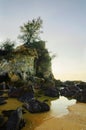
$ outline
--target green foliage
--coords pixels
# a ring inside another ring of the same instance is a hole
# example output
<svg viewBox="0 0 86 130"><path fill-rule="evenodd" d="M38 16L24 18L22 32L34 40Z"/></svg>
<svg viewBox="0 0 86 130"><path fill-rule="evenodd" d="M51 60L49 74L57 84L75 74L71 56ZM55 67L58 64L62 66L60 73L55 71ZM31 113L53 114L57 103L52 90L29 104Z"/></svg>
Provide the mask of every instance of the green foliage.
<svg viewBox="0 0 86 130"><path fill-rule="evenodd" d="M54 80L55 82L55 87L59 89L61 87L62 87L63 84L62 81L56 79Z"/></svg>
<svg viewBox="0 0 86 130"><path fill-rule="evenodd" d="M23 40L22 41L26 44L33 43L35 41L40 39L39 36L39 34L42 32L40 30L42 26L42 21L40 17L36 18L38 19L33 19L32 21L28 21L27 23L20 27L20 32L21 30L22 35L19 35L19 38Z"/></svg>
<svg viewBox="0 0 86 130"><path fill-rule="evenodd" d="M51 79L47 78L49 79L45 79L45 81L42 86L42 89L46 90L44 89L49 88L55 87L55 81Z"/></svg>
<svg viewBox="0 0 86 130"><path fill-rule="evenodd" d="M45 49L45 41L39 40L41 41L31 43L27 46L31 48L37 48L35 49L39 51L40 49L40 51L44 49Z"/></svg>
<svg viewBox="0 0 86 130"><path fill-rule="evenodd" d="M21 35L18 37L23 41L23 45L19 48L15 49L15 51L13 51L14 47L14 42L11 42L9 39L4 42L2 46L2 49L7 51L8 55L4 56L9 59L10 59L11 56L11 59L16 55L20 54L25 55L30 55L35 57L35 62L34 67L36 72L36 76L41 77L39 78L53 77L49 75L51 75L51 60L55 57L54 55L51 57L49 52L48 51L45 46L45 41L40 40L39 33L40 35L41 31L42 23L43 23L40 17L36 18L38 19L33 19L30 21L29 21L22 26L20 27L21 31ZM12 52L13 53L8 53L8 52ZM33 49L33 53L32 51Z"/></svg>
<svg viewBox="0 0 86 130"><path fill-rule="evenodd" d="M1 48L3 50L10 52L12 52L14 49L15 42L10 40L11 39L8 39L2 43Z"/></svg>
<svg viewBox="0 0 86 130"><path fill-rule="evenodd" d="M68 81L68 80L64 82L64 84L70 86L70 85L74 85L74 81Z"/></svg>
<svg viewBox="0 0 86 130"><path fill-rule="evenodd" d="M39 42L35 42L28 45L28 47L35 48L37 51L38 55L38 59L37 59L35 64L36 66L35 65L36 69L36 73L38 77L43 77L44 74L42 73L46 73L48 70L49 72L49 70L51 66L51 58L48 51L45 47L45 41L37 41Z"/></svg>

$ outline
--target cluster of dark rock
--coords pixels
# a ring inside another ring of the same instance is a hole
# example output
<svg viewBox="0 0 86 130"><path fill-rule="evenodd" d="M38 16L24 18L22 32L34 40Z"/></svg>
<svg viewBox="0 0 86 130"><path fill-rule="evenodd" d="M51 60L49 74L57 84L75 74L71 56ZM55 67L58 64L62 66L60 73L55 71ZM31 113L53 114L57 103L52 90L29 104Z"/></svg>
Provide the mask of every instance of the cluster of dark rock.
<svg viewBox="0 0 86 130"><path fill-rule="evenodd" d="M18 100L23 102L23 105L24 109L25 109L32 113L37 113L49 111L50 109L49 105L47 103L43 102L40 101L35 99L34 92L32 86L24 87L17 87L19 88L15 87L9 86L7 91L8 95L8 97L4 97L5 90L3 86L3 84L1 84L0 97L0 105L6 104L7 103L7 99L10 98L14 98L18 99ZM2 111L2 115L0 115L0 129L3 130L21 130L25 125L25 120L23 118L23 114L22 107L20 107L15 110L11 110L5 111L7 110ZM4 85L6 85L5 83ZM8 119L5 119L6 118Z"/></svg>
<svg viewBox="0 0 86 130"><path fill-rule="evenodd" d="M49 87L44 90L44 94L45 96L54 97L59 97L59 90L54 87Z"/></svg>
<svg viewBox="0 0 86 130"><path fill-rule="evenodd" d="M63 85L63 87L61 87L59 91L60 91L60 95L63 96L64 96L68 98L73 98L80 102L82 102L86 103L86 83L85 82L81 83L83 82L73 85Z"/></svg>
<svg viewBox="0 0 86 130"><path fill-rule="evenodd" d="M25 103L24 103L23 107L27 109L29 112L34 113L38 113L48 111L50 110L50 108L48 104L44 102L39 101L35 99L31 99L29 102Z"/></svg>
<svg viewBox="0 0 86 130"><path fill-rule="evenodd" d="M40 101L35 99L34 92L31 86L26 87L28 88L20 87L22 88L11 88L11 90L9 90L9 94L8 92L9 97L14 97L18 98L18 100L24 103L23 107L29 111L29 112L34 113L49 111L50 109L49 105L47 103L43 102Z"/></svg>
<svg viewBox="0 0 86 130"><path fill-rule="evenodd" d="M20 101L23 102L27 102L33 98L34 98L34 93L32 88L30 87L32 86L29 86L25 87L21 87L17 88L15 87L11 87L8 92L8 96L12 98L16 98Z"/></svg>
<svg viewBox="0 0 86 130"><path fill-rule="evenodd" d="M45 96L54 97L59 97L60 95L63 96L70 98L75 98L77 101L82 102L86 102L86 83L84 82L80 82L70 81L62 82L57 80L54 82L57 82L54 86L53 84L55 83L50 81L49 81L44 84L42 81L42 84L38 85L41 87L38 88L37 86L37 89L41 89L43 92ZM7 83L5 86L4 81L5 83L10 81L10 79L8 73L4 73L0 75L0 90L3 89L7 88L9 89L8 96L11 97L18 98L19 100L23 102L27 102L31 100L33 97L34 99L34 91L32 86L31 85L27 87L27 89L24 87L13 87L7 86ZM1 104L3 104L5 100L2 101L2 99L0 99ZM0 95L4 94L2 93L4 92L0 91ZM35 78L30 78L33 79Z"/></svg>
<svg viewBox="0 0 86 130"><path fill-rule="evenodd" d="M23 118L23 112L22 107L20 107L15 110L7 110L9 111L5 110L1 112L3 113L0 114L0 130L20 130L25 126L25 122ZM7 103L7 100L9 97L4 96L4 92L5 93L3 89L0 93L0 105L3 105Z"/></svg>
<svg viewBox="0 0 86 130"><path fill-rule="evenodd" d="M21 130L25 125L25 120L23 118L23 112L24 114L22 107L20 107L15 110L7 110L9 111L6 110L2 111L0 115L0 130ZM2 95L5 93L3 89L1 92L2 92L0 96L0 105L3 105L7 103L7 99L10 97L6 97Z"/></svg>
<svg viewBox="0 0 86 130"><path fill-rule="evenodd" d="M4 73L0 75L0 83L10 81L10 79L8 73Z"/></svg>
<svg viewBox="0 0 86 130"><path fill-rule="evenodd" d="M27 86L19 87L15 87L7 85L7 81L8 82L10 81L9 77L7 73L0 75L0 105L3 105L7 103L7 99L10 98L16 98L20 101L23 102L23 105L15 110L2 111L2 115L0 115L0 129L3 130L21 130L25 125L25 120L23 118L23 111L22 107L27 110L28 111L32 113L36 113L45 112L50 110L50 106L44 101L40 101L35 98L35 96L34 89L31 85ZM84 82L69 84L60 82L60 88L58 85L52 86L50 83L50 87L48 86L43 88L43 84L42 83L42 88L40 87L36 87L35 89L39 89L44 92L43 93L45 96L54 97L64 96L68 98L73 98L80 102L82 102L86 103L86 83ZM5 89L8 89L7 94L8 92L8 97L4 97L3 94L5 93ZM5 117L7 117L7 120L5 120Z"/></svg>
<svg viewBox="0 0 86 130"><path fill-rule="evenodd" d="M8 102L6 101L8 97L5 97L1 96L0 99L0 105L6 104Z"/></svg>
<svg viewBox="0 0 86 130"><path fill-rule="evenodd" d="M2 111L2 114L4 115L0 115L0 129L3 130L21 130L25 125L25 120L23 119L23 115L22 108L20 107L15 110ZM7 120L5 120L5 117L7 117Z"/></svg>

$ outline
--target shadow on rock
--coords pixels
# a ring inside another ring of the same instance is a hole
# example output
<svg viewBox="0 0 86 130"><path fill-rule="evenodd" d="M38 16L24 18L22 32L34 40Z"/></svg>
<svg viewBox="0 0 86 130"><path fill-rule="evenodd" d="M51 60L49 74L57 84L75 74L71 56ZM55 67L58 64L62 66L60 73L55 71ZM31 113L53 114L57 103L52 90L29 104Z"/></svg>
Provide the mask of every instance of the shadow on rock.
<svg viewBox="0 0 86 130"><path fill-rule="evenodd" d="M20 107L15 110L9 110L8 112L4 111L2 113L6 116L8 116L8 120L7 121L0 129L3 130L20 130L25 126L25 122L22 115L22 108Z"/></svg>
<svg viewBox="0 0 86 130"><path fill-rule="evenodd" d="M45 112L50 110L50 108L48 104L44 102L41 102L35 99L31 99L29 102L24 104L23 107L27 109L28 111L32 113L36 113Z"/></svg>

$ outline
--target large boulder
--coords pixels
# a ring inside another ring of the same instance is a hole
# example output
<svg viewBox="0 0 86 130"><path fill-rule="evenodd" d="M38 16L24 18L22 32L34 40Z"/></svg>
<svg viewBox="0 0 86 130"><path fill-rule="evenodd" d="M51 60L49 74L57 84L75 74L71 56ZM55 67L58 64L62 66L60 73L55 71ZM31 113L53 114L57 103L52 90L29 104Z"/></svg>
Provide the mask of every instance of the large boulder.
<svg viewBox="0 0 86 130"><path fill-rule="evenodd" d="M10 81L10 77L9 77L8 73L2 73L4 74L0 74L0 83Z"/></svg>
<svg viewBox="0 0 86 130"><path fill-rule="evenodd" d="M1 97L4 93L4 92L0 90L0 95Z"/></svg>
<svg viewBox="0 0 86 130"><path fill-rule="evenodd" d="M86 103L86 89L81 90L79 93L78 93L75 95L74 96L75 99L77 99L77 101Z"/></svg>
<svg viewBox="0 0 86 130"><path fill-rule="evenodd" d="M63 96L70 98L74 98L78 101L81 102L85 102L86 104L86 84L81 85L83 84L79 84L77 85L71 86L67 86L63 88L60 88L60 95Z"/></svg>
<svg viewBox="0 0 86 130"><path fill-rule="evenodd" d="M11 113L10 117L9 117L7 122L6 125L6 130L21 130L21 128L25 126L25 124L24 120L22 116L22 108L20 107L18 108Z"/></svg>
<svg viewBox="0 0 86 130"><path fill-rule="evenodd" d="M1 115L0 116L0 127L2 127L5 121L4 117Z"/></svg>
<svg viewBox="0 0 86 130"><path fill-rule="evenodd" d="M8 99L4 97L0 97L0 105L6 104L7 103L6 99Z"/></svg>
<svg viewBox="0 0 86 130"><path fill-rule="evenodd" d="M27 102L33 98L34 98L34 92L32 86L28 86L24 87L19 87L21 88L11 87L9 90L9 94L8 92L9 97L18 98L19 101L23 102Z"/></svg>
<svg viewBox="0 0 86 130"><path fill-rule="evenodd" d="M26 92L21 96L20 95L19 100L22 102L29 102L33 97L34 99L34 93L32 92Z"/></svg>
<svg viewBox="0 0 86 130"><path fill-rule="evenodd" d="M75 94L81 91L80 90L77 86L67 86L63 88L60 88L60 94L61 96L70 97L74 97Z"/></svg>
<svg viewBox="0 0 86 130"><path fill-rule="evenodd" d="M46 96L53 97L59 97L59 91L54 87L48 87L50 88L46 88L44 91L44 95Z"/></svg>
<svg viewBox="0 0 86 130"><path fill-rule="evenodd" d="M50 109L49 105L44 102L41 102L35 99L30 100L29 102L24 104L23 107L25 107L29 112L33 113L37 113L49 111Z"/></svg>
<svg viewBox="0 0 86 130"><path fill-rule="evenodd" d="M20 93L21 93L21 88L11 87L9 90L8 95L9 97L18 98Z"/></svg>

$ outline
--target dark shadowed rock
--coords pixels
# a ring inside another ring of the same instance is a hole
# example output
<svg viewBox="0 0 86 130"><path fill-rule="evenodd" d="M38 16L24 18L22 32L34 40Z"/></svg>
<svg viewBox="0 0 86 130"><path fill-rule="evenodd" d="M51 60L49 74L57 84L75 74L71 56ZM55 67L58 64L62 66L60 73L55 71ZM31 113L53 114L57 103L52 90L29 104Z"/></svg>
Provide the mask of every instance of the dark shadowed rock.
<svg viewBox="0 0 86 130"><path fill-rule="evenodd" d="M61 89L60 88L60 92L61 96L69 97L73 97L74 95L80 91L80 89L76 86L67 86L65 87Z"/></svg>
<svg viewBox="0 0 86 130"><path fill-rule="evenodd" d="M0 96L1 96L5 93L3 91L0 91Z"/></svg>
<svg viewBox="0 0 86 130"><path fill-rule="evenodd" d="M8 73L4 73L0 75L0 83L10 81L10 79Z"/></svg>
<svg viewBox="0 0 86 130"><path fill-rule="evenodd" d="M6 104L7 103L6 100L8 98L2 97L0 97L0 105Z"/></svg>
<svg viewBox="0 0 86 130"><path fill-rule="evenodd" d="M2 113L4 116L5 117L10 117L13 111L14 112L16 110L3 110ZM25 114L26 113L22 107L21 111L22 109L22 114Z"/></svg>
<svg viewBox="0 0 86 130"><path fill-rule="evenodd" d="M10 113L12 114L10 115L6 124L6 130L21 130L21 128L25 126L25 124L24 120L22 116L22 108L20 108L22 107L18 108Z"/></svg>
<svg viewBox="0 0 86 130"><path fill-rule="evenodd" d="M79 93L78 93L74 95L74 98L78 100L77 101L86 103L86 89L81 90Z"/></svg>
<svg viewBox="0 0 86 130"><path fill-rule="evenodd" d="M21 102L29 102L33 97L34 99L34 93L32 92L27 92L23 94L19 99Z"/></svg>
<svg viewBox="0 0 86 130"><path fill-rule="evenodd" d="M14 98L15 97L16 99L17 97L19 101L24 102L29 102L33 97L34 99L34 93L31 87L30 86L25 88L24 87L18 88L14 88L12 87L9 91L8 95L10 96L8 97L13 97Z"/></svg>
<svg viewBox="0 0 86 130"><path fill-rule="evenodd" d="M12 87L9 89L8 95L9 97L18 98L21 91L20 88Z"/></svg>
<svg viewBox="0 0 86 130"><path fill-rule="evenodd" d="M59 97L59 92L56 88L52 87L48 88L47 87L44 91L44 95L46 96L53 97Z"/></svg>
<svg viewBox="0 0 86 130"><path fill-rule="evenodd" d="M74 98L78 100L77 101L86 103L86 84L79 84L77 85L71 86L67 86L63 88L60 89L60 95L63 96L70 98Z"/></svg>
<svg viewBox="0 0 86 130"><path fill-rule="evenodd" d="M19 87L21 88L11 87L9 90L9 94L8 92L9 97L18 98L20 101L25 102L34 97L34 93L31 87L32 86L27 86L29 87Z"/></svg>
<svg viewBox="0 0 86 130"><path fill-rule="evenodd" d="M1 114L0 116L0 127L3 126L4 122L4 118Z"/></svg>
<svg viewBox="0 0 86 130"><path fill-rule="evenodd" d="M24 104L23 107L27 109L29 112L33 113L37 113L49 111L50 109L49 105L44 102L41 102L37 100L33 99L32 98L29 102Z"/></svg>
<svg viewBox="0 0 86 130"><path fill-rule="evenodd" d="M3 110L2 113L5 117L10 117L12 113L13 112L16 110Z"/></svg>

